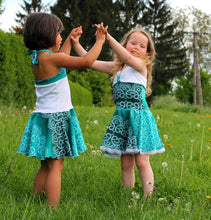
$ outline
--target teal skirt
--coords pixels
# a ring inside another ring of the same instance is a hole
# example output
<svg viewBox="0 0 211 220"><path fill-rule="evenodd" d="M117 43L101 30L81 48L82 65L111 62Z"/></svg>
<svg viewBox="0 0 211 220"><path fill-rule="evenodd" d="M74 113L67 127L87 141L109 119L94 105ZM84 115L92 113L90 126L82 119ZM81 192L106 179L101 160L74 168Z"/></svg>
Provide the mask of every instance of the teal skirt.
<svg viewBox="0 0 211 220"><path fill-rule="evenodd" d="M24 154L30 157L36 157L41 160L48 158L58 159L68 157L74 157L79 155L79 152L83 152L87 149L83 138L79 123L74 109L71 109L70 111L54 113L33 113L30 118L27 124L17 153Z"/></svg>
<svg viewBox="0 0 211 220"><path fill-rule="evenodd" d="M123 83L119 82L115 84L113 97L116 105L116 109L110 123L106 133L101 144L100 150L105 151L105 156L110 157L118 158L123 154L150 154L161 153L165 151L158 129L156 123L152 114L148 107L145 97L146 89L142 85L133 83Z"/></svg>

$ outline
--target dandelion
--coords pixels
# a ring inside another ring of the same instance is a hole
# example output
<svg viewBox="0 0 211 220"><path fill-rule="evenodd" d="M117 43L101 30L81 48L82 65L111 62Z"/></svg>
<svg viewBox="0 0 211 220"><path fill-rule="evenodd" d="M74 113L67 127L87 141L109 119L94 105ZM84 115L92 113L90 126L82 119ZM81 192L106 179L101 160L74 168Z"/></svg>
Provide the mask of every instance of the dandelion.
<svg viewBox="0 0 211 220"><path fill-rule="evenodd" d="M208 196L206 196L207 199L211 199L211 196L206 195Z"/></svg>
<svg viewBox="0 0 211 220"><path fill-rule="evenodd" d="M162 166L165 167L167 167L167 162L162 162Z"/></svg>
<svg viewBox="0 0 211 220"><path fill-rule="evenodd" d="M98 120L94 120L93 123L97 125L98 125Z"/></svg>
<svg viewBox="0 0 211 220"><path fill-rule="evenodd" d="M199 128L202 126L198 123L197 126Z"/></svg>
<svg viewBox="0 0 211 220"><path fill-rule="evenodd" d="M134 191L130 194L132 194L132 198L130 200L132 204L127 207L134 210L137 204L137 200L139 200L139 194Z"/></svg>
<svg viewBox="0 0 211 220"><path fill-rule="evenodd" d="M192 138L191 141L191 153L190 160L192 160L192 156L193 148L193 144L194 140Z"/></svg>
<svg viewBox="0 0 211 220"><path fill-rule="evenodd" d="M134 191L131 193L133 197L134 198L138 200L139 198L139 194Z"/></svg>
<svg viewBox="0 0 211 220"><path fill-rule="evenodd" d="M106 114L109 114L109 111L106 111Z"/></svg>
<svg viewBox="0 0 211 220"><path fill-rule="evenodd" d="M160 116L158 114L157 116L157 120L160 120Z"/></svg>
<svg viewBox="0 0 211 220"><path fill-rule="evenodd" d="M211 130L211 127L208 127L208 130Z"/></svg>
<svg viewBox="0 0 211 220"><path fill-rule="evenodd" d="M200 164L202 164L202 149L203 143L204 131L204 127L203 125L202 134L201 140L200 153Z"/></svg>
<svg viewBox="0 0 211 220"><path fill-rule="evenodd" d="M159 198L158 201L166 201L166 198Z"/></svg>
<svg viewBox="0 0 211 220"><path fill-rule="evenodd" d="M182 162L181 173L180 178L179 187L180 187L182 179L183 174L184 160L184 155L182 155Z"/></svg>
<svg viewBox="0 0 211 220"><path fill-rule="evenodd" d="M170 146L170 144L167 144L167 146Z"/></svg>
<svg viewBox="0 0 211 220"><path fill-rule="evenodd" d="M23 111L27 109L27 106L23 106L22 109Z"/></svg>
<svg viewBox="0 0 211 220"><path fill-rule="evenodd" d="M95 155L96 155L97 151L96 150L92 150L92 154Z"/></svg>
<svg viewBox="0 0 211 220"><path fill-rule="evenodd" d="M166 135L164 134L163 136L166 141L168 139L168 135Z"/></svg>
<svg viewBox="0 0 211 220"><path fill-rule="evenodd" d="M207 149L210 150L210 147L208 145Z"/></svg>
<svg viewBox="0 0 211 220"><path fill-rule="evenodd" d="M163 136L164 140L164 146L168 138L168 135L164 134Z"/></svg>
<svg viewBox="0 0 211 220"><path fill-rule="evenodd" d="M36 110L36 107L32 108L35 110Z"/></svg>

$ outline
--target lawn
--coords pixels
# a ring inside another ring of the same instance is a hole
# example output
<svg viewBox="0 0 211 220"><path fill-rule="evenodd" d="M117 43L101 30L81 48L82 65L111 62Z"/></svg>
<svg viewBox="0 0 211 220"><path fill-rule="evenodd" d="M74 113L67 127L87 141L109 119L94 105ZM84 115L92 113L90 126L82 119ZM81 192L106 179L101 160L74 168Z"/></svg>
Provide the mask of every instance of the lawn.
<svg viewBox="0 0 211 220"><path fill-rule="evenodd" d="M203 111L196 113L176 111L165 109L152 109L162 139L166 149L164 153L150 156L155 178L154 193L150 199L144 201L140 179L136 168L136 187L132 190L126 190L122 188L120 163L120 159L105 158L99 147L114 111L114 107L97 108L93 107L75 107L87 147L87 151L76 158L65 158L62 179L61 202L57 210L46 208L46 198L38 198L33 195L33 178L40 165L39 159L31 158L16 153L27 121L32 111L26 108L18 109L0 106L0 141L1 145L0 158L0 213L1 219L95 219L160 219L201 219L206 220L210 219L211 211L211 111Z"/></svg>

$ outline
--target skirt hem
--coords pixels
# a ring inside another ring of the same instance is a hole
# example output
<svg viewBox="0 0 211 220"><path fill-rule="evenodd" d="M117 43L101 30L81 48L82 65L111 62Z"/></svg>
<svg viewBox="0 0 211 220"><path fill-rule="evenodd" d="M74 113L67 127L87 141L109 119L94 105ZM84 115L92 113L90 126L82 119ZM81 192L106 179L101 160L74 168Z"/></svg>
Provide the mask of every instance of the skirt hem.
<svg viewBox="0 0 211 220"><path fill-rule="evenodd" d="M114 149L109 148L104 146L101 146L100 149L105 152L104 156L106 157L113 158L118 158L122 156L120 155L131 154L138 154L145 155L147 154L152 155L157 153L161 153L165 152L165 148L164 147L160 149L156 149L148 151L143 151L140 149L126 149L125 151Z"/></svg>

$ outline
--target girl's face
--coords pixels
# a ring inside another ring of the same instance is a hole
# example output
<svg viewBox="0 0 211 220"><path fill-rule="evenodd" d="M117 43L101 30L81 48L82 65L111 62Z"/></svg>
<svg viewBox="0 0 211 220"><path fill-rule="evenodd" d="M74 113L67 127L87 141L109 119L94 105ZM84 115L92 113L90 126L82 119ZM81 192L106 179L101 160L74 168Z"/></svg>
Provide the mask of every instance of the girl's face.
<svg viewBox="0 0 211 220"><path fill-rule="evenodd" d="M132 33L128 39L128 41L126 45L126 48L132 55L136 56L137 53L139 53L143 55L145 55L147 53L148 39L145 35L139 32L136 32Z"/></svg>
<svg viewBox="0 0 211 220"><path fill-rule="evenodd" d="M58 52L60 48L62 42L62 38L60 34L61 33L58 33L56 39L55 52Z"/></svg>

